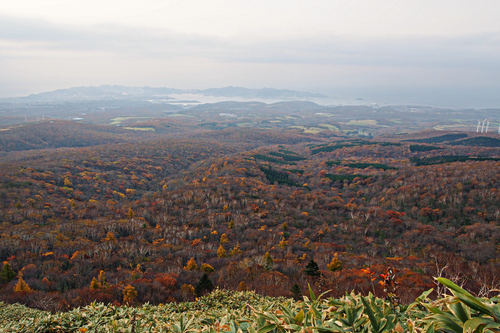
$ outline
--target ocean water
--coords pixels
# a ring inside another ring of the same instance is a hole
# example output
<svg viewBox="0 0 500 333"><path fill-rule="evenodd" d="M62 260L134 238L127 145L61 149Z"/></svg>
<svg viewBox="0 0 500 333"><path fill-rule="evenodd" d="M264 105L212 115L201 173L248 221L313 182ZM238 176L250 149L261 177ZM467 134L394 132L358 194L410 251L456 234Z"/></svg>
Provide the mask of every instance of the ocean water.
<svg viewBox="0 0 500 333"><path fill-rule="evenodd" d="M320 105L327 106L350 105L368 105L377 106L378 104L372 101L358 98L348 99L341 99L333 97L329 97L319 98L320 97L299 99L299 98L281 98L276 99L270 98L250 98L236 97L214 96L208 96L200 94L170 94L171 99L161 101L171 104L181 105L186 108L189 108L200 104L211 103L215 103L227 101L246 102L261 102L269 104L286 101L306 101L313 102Z"/></svg>

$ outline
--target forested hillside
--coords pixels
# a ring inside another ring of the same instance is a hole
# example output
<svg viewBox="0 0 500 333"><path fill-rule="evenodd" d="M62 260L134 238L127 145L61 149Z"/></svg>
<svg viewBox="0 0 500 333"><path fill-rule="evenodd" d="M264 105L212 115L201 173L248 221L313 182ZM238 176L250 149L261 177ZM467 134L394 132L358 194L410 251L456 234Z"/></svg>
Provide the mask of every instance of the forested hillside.
<svg viewBox="0 0 500 333"><path fill-rule="evenodd" d="M228 129L198 132L189 139L152 137L146 140L86 147L7 153L0 167L0 245L1 277L0 300L50 311L66 310L87 305L94 301L116 304L160 304L193 300L216 287L234 290L251 290L267 296L299 297L307 292L308 283L315 293L330 290L326 297L340 297L352 291L366 295L370 292L380 297L385 296L382 275L393 267L398 283L397 294L402 304L412 303L422 292L436 286L434 276L448 277L477 295L491 297L499 287L500 197L500 148L450 145L431 150L411 148L412 143L399 136L368 140L340 138L335 141L324 136L283 130Z"/></svg>

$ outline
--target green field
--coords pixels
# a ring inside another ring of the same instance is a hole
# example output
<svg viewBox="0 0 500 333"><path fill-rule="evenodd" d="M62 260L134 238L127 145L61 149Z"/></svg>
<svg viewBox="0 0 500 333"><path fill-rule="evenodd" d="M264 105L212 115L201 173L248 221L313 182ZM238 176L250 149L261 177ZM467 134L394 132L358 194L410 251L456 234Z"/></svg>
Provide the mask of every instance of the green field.
<svg viewBox="0 0 500 333"><path fill-rule="evenodd" d="M298 126L292 126L288 128L294 128L303 130L304 133L316 134L319 133L325 129L323 129L318 127L314 127Z"/></svg>
<svg viewBox="0 0 500 333"><path fill-rule="evenodd" d="M156 130L152 127L124 127L122 128L132 130L139 131L154 131Z"/></svg>
<svg viewBox="0 0 500 333"><path fill-rule="evenodd" d="M111 125L118 125L122 123L123 121L133 119L150 119L153 117L116 117L111 119Z"/></svg>
<svg viewBox="0 0 500 333"><path fill-rule="evenodd" d="M252 122L243 122L235 124L239 127L249 127L254 125L254 123Z"/></svg>
<svg viewBox="0 0 500 333"><path fill-rule="evenodd" d="M378 125L376 120L370 119L367 119L363 120L351 120L348 122L343 124L347 125L366 126L376 126Z"/></svg>
<svg viewBox="0 0 500 333"><path fill-rule="evenodd" d="M339 131L340 129L336 126L329 124L320 124L317 126L322 127L323 127L333 131Z"/></svg>
<svg viewBox="0 0 500 333"><path fill-rule="evenodd" d="M194 117L193 115L183 114L165 114L165 117L191 117L189 118Z"/></svg>

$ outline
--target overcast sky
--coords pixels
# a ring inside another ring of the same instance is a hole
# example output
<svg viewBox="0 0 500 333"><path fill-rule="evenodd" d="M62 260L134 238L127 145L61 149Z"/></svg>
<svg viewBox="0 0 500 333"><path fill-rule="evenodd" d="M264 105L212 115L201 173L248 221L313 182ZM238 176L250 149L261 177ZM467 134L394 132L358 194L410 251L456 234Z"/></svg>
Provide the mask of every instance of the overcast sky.
<svg viewBox="0 0 500 333"><path fill-rule="evenodd" d="M301 0L186 0L180 1L158 0L0 0L0 97L17 96L75 86L110 84L202 89L211 87L238 86L253 88L272 87L324 93L336 97L360 97L446 106L481 107L500 107L500 0L412 0Z"/></svg>

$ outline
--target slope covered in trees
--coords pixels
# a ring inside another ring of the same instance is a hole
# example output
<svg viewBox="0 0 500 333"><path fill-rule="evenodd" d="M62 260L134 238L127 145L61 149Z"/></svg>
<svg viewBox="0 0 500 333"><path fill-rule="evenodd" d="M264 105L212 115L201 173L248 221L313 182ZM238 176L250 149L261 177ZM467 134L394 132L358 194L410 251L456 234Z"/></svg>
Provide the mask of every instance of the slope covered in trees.
<svg viewBox="0 0 500 333"><path fill-rule="evenodd" d="M402 303L411 303L418 295L436 285L433 276L445 276L466 287L479 296L493 296L491 290L498 287L500 229L499 225L500 155L498 148L455 146L439 150L411 152L407 142L366 140L333 142L320 136L310 136L288 131L232 129L212 132L200 132L190 140L175 138L152 138L147 141L89 147L23 152L7 155L0 167L0 257L1 265L0 300L9 303L20 302L32 307L53 311L88 305L95 300L116 305L189 301L215 287L255 291L270 296L300 297L309 283L314 292L331 290L327 296L340 297L351 291L384 296L383 286L372 281L373 276L384 274L390 266L397 272ZM444 156L479 156L483 158L437 164L416 166L411 159L438 159ZM313 261L319 274L309 274Z"/></svg>
<svg viewBox="0 0 500 333"><path fill-rule="evenodd" d="M131 136L136 136L134 133L117 127L88 125L71 122L56 122L46 121L39 123L31 123L24 125L20 125L6 130L0 131L0 151L18 151L36 149L42 149L66 147L82 147L91 146L129 141Z"/></svg>
<svg viewBox="0 0 500 333"><path fill-rule="evenodd" d="M431 144L450 142L469 137L468 136L468 135L464 133L449 133L451 134L447 134L428 138L420 139L414 139L410 141L417 142Z"/></svg>
<svg viewBox="0 0 500 333"><path fill-rule="evenodd" d="M458 145L470 146L489 147L500 147L500 140L496 138L486 137L473 137L475 138L470 138L458 141L453 143L453 144Z"/></svg>

